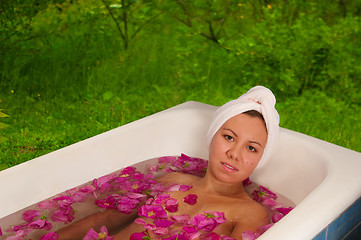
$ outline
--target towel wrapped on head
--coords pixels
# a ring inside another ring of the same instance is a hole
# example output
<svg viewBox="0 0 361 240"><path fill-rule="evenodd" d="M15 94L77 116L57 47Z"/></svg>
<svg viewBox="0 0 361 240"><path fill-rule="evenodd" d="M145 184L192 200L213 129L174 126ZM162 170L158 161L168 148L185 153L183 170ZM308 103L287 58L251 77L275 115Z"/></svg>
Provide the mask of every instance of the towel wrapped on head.
<svg viewBox="0 0 361 240"><path fill-rule="evenodd" d="M237 115L245 112L251 110L255 110L262 114L265 121L267 132L268 133L267 142L261 159L256 169L260 168L265 165L265 164L269 158L271 150L273 149L277 142L279 134L279 116L277 111L275 108L276 100L274 95L269 89L262 86L257 86L252 88L246 93L242 95L237 99L228 102L217 109L214 115L208 131L207 138L207 143L209 147L213 138L216 133L225 122L229 119Z"/></svg>

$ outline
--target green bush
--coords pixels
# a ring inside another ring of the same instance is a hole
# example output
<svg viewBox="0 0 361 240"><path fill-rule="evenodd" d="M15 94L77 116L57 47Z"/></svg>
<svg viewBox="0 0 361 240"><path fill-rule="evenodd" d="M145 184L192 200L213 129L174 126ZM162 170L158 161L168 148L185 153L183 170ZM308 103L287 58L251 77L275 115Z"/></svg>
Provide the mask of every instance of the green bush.
<svg viewBox="0 0 361 240"><path fill-rule="evenodd" d="M1 4L2 9L0 37L2 41L0 63L0 86L1 106L12 118L4 118L4 123L11 126L1 130L2 135L8 139L0 144L0 166L12 166L186 101L193 100L215 105L220 105L235 98L257 84L270 87L277 97L282 126L298 131L359 151L361 144L356 132L360 130L360 70L361 51L359 5L347 1L344 6L336 1L326 3L314 0L304 1L245 1L241 0L213 1L145 1L127 0L125 6L119 5L120 1L95 0L87 1L44 1L35 7L28 1L7 1ZM126 25L128 37L124 37Z"/></svg>

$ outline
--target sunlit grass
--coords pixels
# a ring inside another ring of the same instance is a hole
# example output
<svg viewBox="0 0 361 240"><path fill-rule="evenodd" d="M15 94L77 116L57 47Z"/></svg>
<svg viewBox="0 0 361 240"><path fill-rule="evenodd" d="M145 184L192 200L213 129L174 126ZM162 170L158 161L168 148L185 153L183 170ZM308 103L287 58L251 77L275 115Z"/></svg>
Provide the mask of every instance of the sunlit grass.
<svg viewBox="0 0 361 240"><path fill-rule="evenodd" d="M21 52L4 56L2 60L0 90L0 107L9 117L0 120L10 126L0 131L7 140L0 143L0 170L26 161L101 133L187 101L192 100L214 105L220 105L241 95L251 87L260 84L272 88L278 100L277 107L281 117L281 126L325 140L361 152L361 144L359 134L361 127L359 97L355 95L352 101L344 102L348 97L336 95L341 93L329 92L318 89L304 91L298 96L292 96L300 81L294 74L302 68L289 69L294 65L281 66L278 57L283 48L275 49L258 47L258 53L252 56L254 46L242 50L242 55L238 55L215 44L196 34L185 34L173 30L169 28L149 29L145 37L134 39L127 51L121 50L119 39L110 33L106 35L96 34L87 40L87 48L81 47L85 40L79 32L72 32L59 36L48 36L49 46L36 48L29 45ZM327 89L336 89L336 85L323 87ZM298 58L294 63L302 63L304 59ZM279 77L288 78L280 83ZM346 86L350 78L344 78ZM356 90L352 94L360 94ZM89 33L84 29L84 35ZM266 66L268 71L263 71Z"/></svg>

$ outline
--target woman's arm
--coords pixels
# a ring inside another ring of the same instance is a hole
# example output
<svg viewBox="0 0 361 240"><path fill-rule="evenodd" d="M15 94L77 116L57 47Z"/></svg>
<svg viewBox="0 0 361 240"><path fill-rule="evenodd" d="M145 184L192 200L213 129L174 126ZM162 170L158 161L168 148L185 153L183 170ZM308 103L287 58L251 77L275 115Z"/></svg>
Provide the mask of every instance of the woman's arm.
<svg viewBox="0 0 361 240"><path fill-rule="evenodd" d="M58 240L78 240L83 238L91 228L98 232L99 232L101 226L106 226L111 236L124 227L130 224L137 217L138 213L138 209L134 209L131 214L126 214L122 213L115 209L110 209L103 212L94 214L87 217L69 226L64 228L57 231L59 237Z"/></svg>

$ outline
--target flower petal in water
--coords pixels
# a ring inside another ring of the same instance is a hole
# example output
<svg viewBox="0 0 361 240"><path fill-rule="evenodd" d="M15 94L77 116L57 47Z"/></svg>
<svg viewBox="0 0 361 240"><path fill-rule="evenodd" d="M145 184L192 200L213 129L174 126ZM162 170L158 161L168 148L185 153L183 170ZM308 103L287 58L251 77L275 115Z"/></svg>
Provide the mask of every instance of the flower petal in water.
<svg viewBox="0 0 361 240"><path fill-rule="evenodd" d="M116 205L117 205L117 209L121 212L126 214L130 214L131 213L133 209L137 208L138 205L140 201L139 199L133 199L126 196L122 196L118 198Z"/></svg>
<svg viewBox="0 0 361 240"><path fill-rule="evenodd" d="M45 229L46 231L50 231L52 228L52 224L49 222L45 220L39 219L41 220L36 220L28 224L29 227L33 229Z"/></svg>
<svg viewBox="0 0 361 240"><path fill-rule="evenodd" d="M194 186L190 185L180 185L179 191L185 192L189 190Z"/></svg>
<svg viewBox="0 0 361 240"><path fill-rule="evenodd" d="M29 210L23 213L23 219L28 222L32 222L34 219L35 218L41 215L40 211L36 210Z"/></svg>
<svg viewBox="0 0 361 240"><path fill-rule="evenodd" d="M139 215L144 217L153 219L160 218L166 219L168 218L167 214L161 206L157 205L144 205L139 208L138 213Z"/></svg>
<svg viewBox="0 0 361 240"><path fill-rule="evenodd" d="M169 231L168 228L163 228L159 227L161 228L157 228L152 232L156 235L159 236L163 236L167 234L168 234Z"/></svg>
<svg viewBox="0 0 361 240"><path fill-rule="evenodd" d="M188 215L174 215L170 217L171 220L177 223L185 224L185 223L189 222L190 218L190 216Z"/></svg>
<svg viewBox="0 0 361 240"><path fill-rule="evenodd" d="M233 238L228 236L222 235L221 238L221 240L237 240Z"/></svg>
<svg viewBox="0 0 361 240"><path fill-rule="evenodd" d="M92 227L88 232L83 239L84 240L97 240L98 238L98 234Z"/></svg>
<svg viewBox="0 0 361 240"><path fill-rule="evenodd" d="M166 201L166 200L170 199L170 194L161 194L163 195L159 195L155 197L153 202L151 203L154 205L160 205L165 203Z"/></svg>
<svg viewBox="0 0 361 240"><path fill-rule="evenodd" d="M57 202L56 202L52 200L47 200L40 202L37 206L38 208L43 209L48 209L46 210L55 209L57 206L58 208L58 206Z"/></svg>
<svg viewBox="0 0 361 240"><path fill-rule="evenodd" d="M265 232L275 224L273 223L265 225L259 227L258 229L258 233L261 234L263 234Z"/></svg>
<svg viewBox="0 0 361 240"><path fill-rule="evenodd" d="M118 200L117 197L119 196L115 195L110 195L104 199L99 199L95 201L95 204L100 207L107 209L116 209L117 207Z"/></svg>
<svg viewBox="0 0 361 240"><path fill-rule="evenodd" d="M54 211L52 217L51 215L51 220L55 222L62 222L66 224L72 221L74 218L75 211L74 210L71 206L67 206L69 207L59 209Z"/></svg>
<svg viewBox="0 0 361 240"><path fill-rule="evenodd" d="M242 235L242 239L245 240L253 240L257 239L260 235L261 234L250 231L245 231L247 232L243 232Z"/></svg>
<svg viewBox="0 0 361 240"><path fill-rule="evenodd" d="M221 239L219 235L217 233L213 232L205 234L202 238L202 240L204 239L205 240L219 240Z"/></svg>
<svg viewBox="0 0 361 240"><path fill-rule="evenodd" d="M184 185L176 184L172 184L167 190L168 192L172 192L179 191L185 192L189 190L194 186L190 185Z"/></svg>
<svg viewBox="0 0 361 240"><path fill-rule="evenodd" d="M178 211L178 200L174 199L175 198L171 198L167 200L166 199L165 205L165 209L169 212L173 213Z"/></svg>
<svg viewBox="0 0 361 240"><path fill-rule="evenodd" d="M149 235L145 234L147 233L141 232L142 233L136 232L138 233L134 233L130 236L130 240L150 240L150 239Z"/></svg>
<svg viewBox="0 0 361 240"><path fill-rule="evenodd" d="M154 223L157 226L155 227L162 228L167 228L174 224L175 223L166 219L156 219L155 218Z"/></svg>
<svg viewBox="0 0 361 240"><path fill-rule="evenodd" d="M73 204L73 199L69 196L59 196L61 197L54 198L53 201L57 202L58 206L61 207L65 207L70 205Z"/></svg>
<svg viewBox="0 0 361 240"><path fill-rule="evenodd" d="M170 164L174 163L177 159L177 157L173 156L163 156L165 157L160 157L158 160L159 163L162 164Z"/></svg>
<svg viewBox="0 0 361 240"><path fill-rule="evenodd" d="M153 231L154 230L157 228L156 226L152 224L148 224L144 219L138 218L134 221L134 222L142 226L144 229Z"/></svg>
<svg viewBox="0 0 361 240"><path fill-rule="evenodd" d="M248 186L252 184L252 183L249 177L244 180L243 181L243 186Z"/></svg>
<svg viewBox="0 0 361 240"><path fill-rule="evenodd" d="M41 240L58 240L58 235L57 233L53 231L54 232L50 232L44 235L39 239Z"/></svg>
<svg viewBox="0 0 361 240"><path fill-rule="evenodd" d="M273 207L277 205L277 203L274 199L270 198L264 198L262 202L262 204L266 206Z"/></svg>
<svg viewBox="0 0 361 240"><path fill-rule="evenodd" d="M183 201L186 203L190 205L193 205L197 203L197 200L198 196L194 194L190 194L188 195L185 197L184 197Z"/></svg>
<svg viewBox="0 0 361 240"><path fill-rule="evenodd" d="M254 189L253 196L255 201L264 202L262 201L268 198L271 198L276 200L277 199L277 195L273 192L267 188L261 185L255 190Z"/></svg>
<svg viewBox="0 0 361 240"><path fill-rule="evenodd" d="M274 214L273 214L272 218L272 222L275 223L276 223L284 217L284 215L280 213L276 213Z"/></svg>
<svg viewBox="0 0 361 240"><path fill-rule="evenodd" d="M104 226L102 226L100 229L99 233L97 233L94 229L90 229L86 235L83 239L84 240L111 240L115 238L111 236L110 237L107 228Z"/></svg>
<svg viewBox="0 0 361 240"><path fill-rule="evenodd" d="M26 228L28 229L24 229L16 231L16 234L13 236L9 236L11 237L6 238L6 240L23 240L25 236L26 236L33 231L31 230L33 229Z"/></svg>
<svg viewBox="0 0 361 240"><path fill-rule="evenodd" d="M198 230L202 231L209 232L213 231L217 226L226 221L225 217L223 212L220 212L212 211L210 212L205 212L202 214L197 214L194 218L189 221L189 224L195 226Z"/></svg>
<svg viewBox="0 0 361 240"><path fill-rule="evenodd" d="M287 215L293 208L294 207L290 207L288 208L277 208L276 210L285 215Z"/></svg>
<svg viewBox="0 0 361 240"><path fill-rule="evenodd" d="M164 165L152 164L154 165L149 166L147 172L150 174L155 174L160 170L163 168L159 167Z"/></svg>

